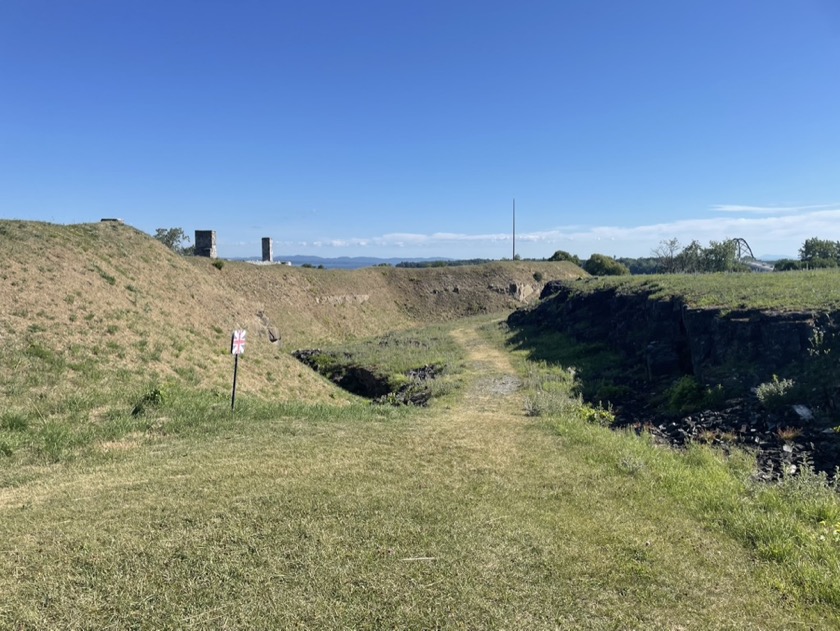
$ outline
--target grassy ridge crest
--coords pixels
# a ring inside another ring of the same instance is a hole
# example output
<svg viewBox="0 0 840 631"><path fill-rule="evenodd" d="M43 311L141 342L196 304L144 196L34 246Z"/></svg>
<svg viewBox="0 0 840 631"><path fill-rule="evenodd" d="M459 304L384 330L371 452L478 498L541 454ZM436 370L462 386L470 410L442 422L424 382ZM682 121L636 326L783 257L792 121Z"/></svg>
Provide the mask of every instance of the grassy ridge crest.
<svg viewBox="0 0 840 631"><path fill-rule="evenodd" d="M725 311L752 310L788 312L840 310L840 276L835 268L815 270L767 273L662 274L656 275L588 278L569 285L575 292L590 293L605 290L612 290L621 294L644 293L655 299L681 298L688 306L696 308L717 308Z"/></svg>

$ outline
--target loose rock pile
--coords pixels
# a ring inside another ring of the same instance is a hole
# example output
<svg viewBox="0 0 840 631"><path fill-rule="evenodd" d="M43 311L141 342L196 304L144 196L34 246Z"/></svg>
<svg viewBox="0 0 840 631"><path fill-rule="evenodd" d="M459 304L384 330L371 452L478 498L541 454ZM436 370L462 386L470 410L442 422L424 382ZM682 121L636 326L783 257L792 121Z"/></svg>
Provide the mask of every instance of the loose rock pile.
<svg viewBox="0 0 840 631"><path fill-rule="evenodd" d="M736 400L719 410L708 410L672 419L658 418L645 411L627 406L618 409L616 425L632 428L638 432L646 431L673 447L683 447L691 443L706 443L728 451L737 448L742 448L755 453L759 469L758 477L769 480L787 474L796 473L805 465L834 476L836 463L840 461L840 441L837 433L833 428L804 421L792 408L771 414L750 400Z"/></svg>

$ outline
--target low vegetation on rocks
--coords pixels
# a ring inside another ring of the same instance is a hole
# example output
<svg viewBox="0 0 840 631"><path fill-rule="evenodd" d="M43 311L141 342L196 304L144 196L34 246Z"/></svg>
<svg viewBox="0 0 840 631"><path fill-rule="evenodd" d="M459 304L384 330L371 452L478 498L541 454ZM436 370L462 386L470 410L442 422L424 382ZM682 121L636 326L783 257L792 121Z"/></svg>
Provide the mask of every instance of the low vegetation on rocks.
<svg viewBox="0 0 840 631"><path fill-rule="evenodd" d="M529 349L535 359L578 365L586 401L614 407L618 426L648 429L672 444L681 446L698 439L727 449L738 446L756 451L763 476L775 477L808 466L833 477L840 462L840 420L835 416L840 402L838 353L839 313L832 310L794 311L796 299L784 293L791 285L791 275L720 276L720 285L711 284L708 276L692 279L691 290L683 292L688 280L677 275L623 281L603 279L547 284L540 305L514 313L510 318L518 348ZM807 296L819 291L822 306L832 305L837 298L836 273L799 273L795 291ZM698 297L703 289L715 287L720 299L706 307ZM749 292L762 296L763 304L773 304L774 310L758 309ZM736 310L730 295L740 294Z"/></svg>
<svg viewBox="0 0 840 631"><path fill-rule="evenodd" d="M462 369L457 345L443 328L434 328L390 333L384 336L321 349L307 349L295 351L293 355L300 361L349 392L372 400L377 403L427 405L433 396L441 396L451 390L452 376Z"/></svg>

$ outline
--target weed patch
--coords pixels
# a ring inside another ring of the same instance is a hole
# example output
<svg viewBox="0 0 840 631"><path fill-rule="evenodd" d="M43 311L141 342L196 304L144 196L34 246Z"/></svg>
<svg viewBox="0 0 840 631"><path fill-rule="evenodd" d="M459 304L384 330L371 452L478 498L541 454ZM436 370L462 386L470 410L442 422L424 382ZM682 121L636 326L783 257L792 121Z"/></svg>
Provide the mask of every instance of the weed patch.
<svg viewBox="0 0 840 631"><path fill-rule="evenodd" d="M20 413L8 412L0 416L0 429L18 432L26 431L29 426L29 418Z"/></svg>
<svg viewBox="0 0 840 631"><path fill-rule="evenodd" d="M675 415L684 415L702 410L719 408L726 399L724 388L719 384L713 387L701 385L693 376L687 376L682 377L673 383L664 393L667 411Z"/></svg>
<svg viewBox="0 0 840 631"><path fill-rule="evenodd" d="M156 386L154 386L141 395L135 404L131 412L132 416L137 416L145 414L149 410L160 407L164 402L165 398L162 389Z"/></svg>
<svg viewBox="0 0 840 631"><path fill-rule="evenodd" d="M791 379L780 379L774 374L772 380L758 385L755 389L755 394L762 406L771 411L778 411L794 402L793 396L795 393L795 382Z"/></svg>

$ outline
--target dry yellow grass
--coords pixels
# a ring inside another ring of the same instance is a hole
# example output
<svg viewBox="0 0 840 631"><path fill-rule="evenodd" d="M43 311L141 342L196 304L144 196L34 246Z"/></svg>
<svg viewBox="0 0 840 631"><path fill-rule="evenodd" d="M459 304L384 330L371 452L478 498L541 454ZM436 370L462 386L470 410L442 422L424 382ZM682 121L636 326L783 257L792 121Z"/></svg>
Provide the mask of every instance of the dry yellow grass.
<svg viewBox="0 0 840 631"><path fill-rule="evenodd" d="M510 263L451 269L420 269L371 268L349 272L256 265L227 261L220 271L207 259L179 257L146 234L119 223L106 223L63 226L32 222L0 221L0 344L0 359L17 374L0 392L0 403L8 408L42 406L65 397L83 397L90 387L106 390L125 385L171 380L202 388L223 391L230 387L232 364L228 345L232 329L248 330L248 347L241 363L241 390L281 400L341 399L344 395L289 356L289 350L352 338L366 337L433 321L447 320L476 312L495 312L521 305L509 291L512 283L538 291L533 272L541 271L546 280L580 274L572 265L551 263ZM271 326L282 334L279 344L268 341Z"/></svg>

